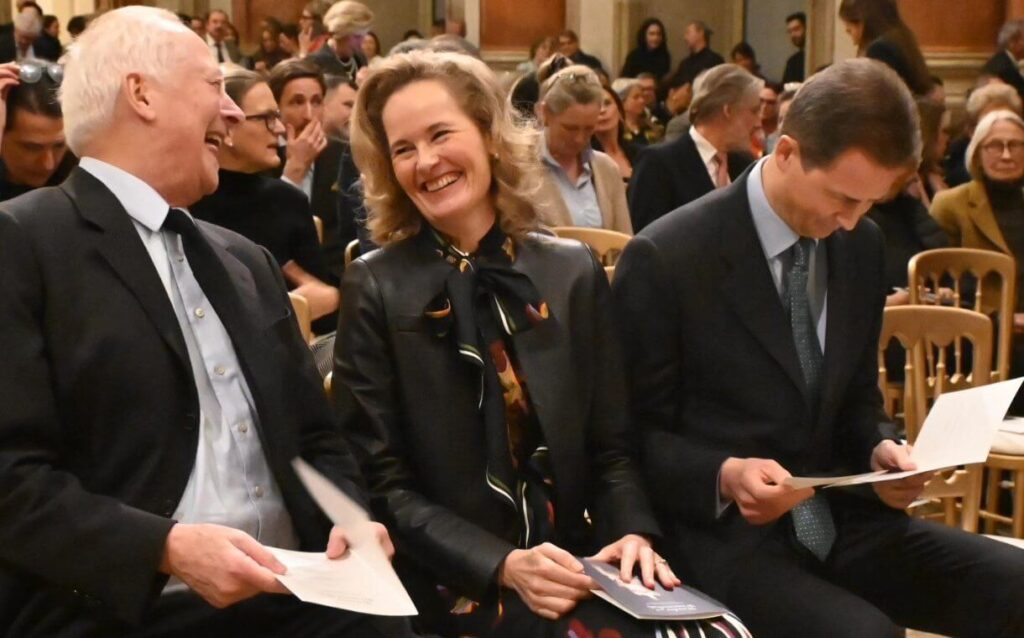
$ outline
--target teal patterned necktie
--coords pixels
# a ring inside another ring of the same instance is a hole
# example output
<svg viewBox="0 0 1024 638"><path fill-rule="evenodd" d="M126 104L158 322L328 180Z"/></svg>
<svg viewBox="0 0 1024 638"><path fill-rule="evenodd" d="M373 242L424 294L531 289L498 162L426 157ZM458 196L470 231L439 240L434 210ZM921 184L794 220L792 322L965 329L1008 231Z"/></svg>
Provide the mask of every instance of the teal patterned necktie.
<svg viewBox="0 0 1024 638"><path fill-rule="evenodd" d="M810 254L814 247L814 239L801 238L792 248L792 264L786 276L786 285L791 327L800 365L813 408L812 413L817 413L820 396L823 356L812 314L807 290L809 273L808 265ZM821 561L826 559L837 536L828 501L820 491L811 498L795 507L791 512L796 539Z"/></svg>

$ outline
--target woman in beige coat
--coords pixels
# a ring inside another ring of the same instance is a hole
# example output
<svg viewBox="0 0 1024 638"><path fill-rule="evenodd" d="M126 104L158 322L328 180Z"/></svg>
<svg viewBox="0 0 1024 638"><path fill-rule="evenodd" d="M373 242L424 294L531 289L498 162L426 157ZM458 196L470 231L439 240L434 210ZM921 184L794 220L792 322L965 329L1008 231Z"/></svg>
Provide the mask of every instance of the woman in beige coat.
<svg viewBox="0 0 1024 638"><path fill-rule="evenodd" d="M575 64L557 71L543 82L536 108L537 116L544 129L544 135L539 148L542 162L546 169L538 200L542 221L549 226L577 226L608 229L632 235L632 229L624 185L616 162L604 153L590 149L590 143L601 108L603 90L595 73L587 67Z"/></svg>

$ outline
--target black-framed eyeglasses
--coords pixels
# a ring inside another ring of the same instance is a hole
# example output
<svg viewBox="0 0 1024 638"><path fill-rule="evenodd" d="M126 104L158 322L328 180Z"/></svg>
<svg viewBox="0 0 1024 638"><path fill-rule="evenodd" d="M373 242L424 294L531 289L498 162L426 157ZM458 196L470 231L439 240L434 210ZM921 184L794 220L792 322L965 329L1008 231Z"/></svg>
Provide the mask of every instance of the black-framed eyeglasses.
<svg viewBox="0 0 1024 638"><path fill-rule="evenodd" d="M279 110L249 115L245 115L245 121L262 121L269 132L274 133L275 131L275 124L279 123L283 123L282 116Z"/></svg>
<svg viewBox="0 0 1024 638"><path fill-rule="evenodd" d="M62 83L64 72L62 65L50 62L29 60L21 62L18 66L19 70L19 80L27 84L34 84L39 82L45 73L55 84L59 85Z"/></svg>

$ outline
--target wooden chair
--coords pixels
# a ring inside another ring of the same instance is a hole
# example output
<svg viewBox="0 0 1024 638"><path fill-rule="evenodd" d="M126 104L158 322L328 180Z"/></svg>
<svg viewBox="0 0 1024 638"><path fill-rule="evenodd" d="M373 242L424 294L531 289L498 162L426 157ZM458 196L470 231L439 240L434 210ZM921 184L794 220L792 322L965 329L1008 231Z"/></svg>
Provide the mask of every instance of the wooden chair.
<svg viewBox="0 0 1024 638"><path fill-rule="evenodd" d="M323 382L324 386L324 390L329 403L332 401L332 382L333 372L331 372L326 375Z"/></svg>
<svg viewBox="0 0 1024 638"><path fill-rule="evenodd" d="M359 242L356 238L348 243L345 249L344 258L344 262L346 266L361 255L361 251Z"/></svg>
<svg viewBox="0 0 1024 638"><path fill-rule="evenodd" d="M551 229L558 237L576 239L590 246L604 266L614 266L626 245L632 238L631 236L620 232L602 229L579 227L564 226Z"/></svg>
<svg viewBox="0 0 1024 638"><path fill-rule="evenodd" d="M324 234L324 224L322 219L315 215L312 217L315 228L319 244L323 244Z"/></svg>
<svg viewBox="0 0 1024 638"><path fill-rule="evenodd" d="M299 327L301 335L307 344L311 343L313 339L313 335L311 325L311 313L307 299L298 293L289 292L288 295L292 305Z"/></svg>
<svg viewBox="0 0 1024 638"><path fill-rule="evenodd" d="M908 264L908 275L910 303L914 305L940 303L933 293L946 284L951 282L953 294L951 305L958 309L972 301L964 298L964 288L965 278L974 277L977 282L972 308L992 318L995 328L994 360L991 377L992 382L1004 381L1008 378L1015 303L1016 271L1014 259L1007 255L993 251L959 248L947 248L924 251L914 256Z"/></svg>
<svg viewBox="0 0 1024 638"><path fill-rule="evenodd" d="M886 389L887 373L884 353L890 342L895 339L905 350L904 419L908 443L913 444L925 419L929 405L944 392L965 387L976 387L989 383L991 374L992 342L992 322L983 314L965 309L937 306L902 306L885 308L878 352L880 389ZM977 532L982 486L982 465L976 464L937 475L926 486L921 499L942 504L942 516L947 525L955 525L957 520L957 498L960 502L959 522L962 530ZM971 370L966 370L966 358L963 346L964 338L972 343Z"/></svg>
<svg viewBox="0 0 1024 638"><path fill-rule="evenodd" d="M995 345L995 359L992 374L992 382L1009 379L1010 356L1013 334L1013 315L1015 307L1016 273L1014 259L1002 253L973 249L937 249L923 252L913 258L908 265L911 303L923 303L924 291L918 286L925 285L937 290L940 278L947 276L953 280L954 304L961 305L961 286L964 275L973 275L977 282L973 308L991 317L996 328ZM1024 538L1024 455L1000 452L998 439L985 465L987 469L986 490L986 507L979 511L987 533L993 534L997 523L1010 524L1015 538ZM997 511L1004 472L1010 472L1012 480L1012 512L1008 517Z"/></svg>

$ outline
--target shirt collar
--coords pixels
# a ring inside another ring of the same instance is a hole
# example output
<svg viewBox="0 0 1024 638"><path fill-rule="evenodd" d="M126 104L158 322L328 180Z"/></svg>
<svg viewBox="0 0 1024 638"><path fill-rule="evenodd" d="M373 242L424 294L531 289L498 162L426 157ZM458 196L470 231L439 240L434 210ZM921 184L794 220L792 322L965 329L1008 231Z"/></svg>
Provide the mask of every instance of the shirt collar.
<svg viewBox="0 0 1024 638"><path fill-rule="evenodd" d="M547 142L547 129L544 130L544 142L541 146L541 160L553 168L557 168L564 171L558 161L554 159L549 150ZM581 161L583 168L583 173L589 176L591 173L591 162L593 155L593 151L590 147L586 147L581 154Z"/></svg>
<svg viewBox="0 0 1024 638"><path fill-rule="evenodd" d="M764 188L762 176L762 169L769 156L758 161L750 172L747 181L747 194L756 231L765 254L769 260L777 258L799 240L800 236L787 225L769 203Z"/></svg>
<svg viewBox="0 0 1024 638"><path fill-rule="evenodd" d="M79 166L99 180L112 192L132 219L154 232L159 231L168 213L170 206L152 187L137 177L122 169L92 157L84 157L79 161Z"/></svg>
<svg viewBox="0 0 1024 638"><path fill-rule="evenodd" d="M689 133L696 146L699 154L705 165L709 164L713 158L717 155L718 151L698 130L696 126L690 126Z"/></svg>

